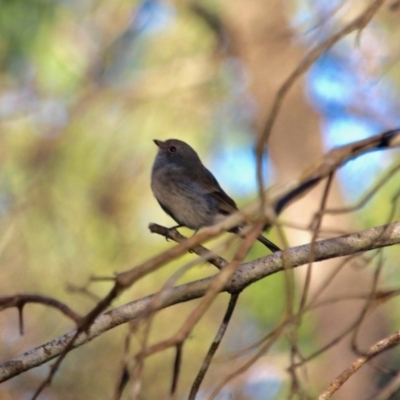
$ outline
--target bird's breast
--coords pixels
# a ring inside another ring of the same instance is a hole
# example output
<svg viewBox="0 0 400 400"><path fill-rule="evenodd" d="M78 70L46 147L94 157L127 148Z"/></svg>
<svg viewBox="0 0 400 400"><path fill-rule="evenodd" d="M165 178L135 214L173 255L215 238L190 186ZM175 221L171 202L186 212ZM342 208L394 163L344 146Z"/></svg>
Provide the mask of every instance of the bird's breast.
<svg viewBox="0 0 400 400"><path fill-rule="evenodd" d="M199 183L191 179L181 172L172 170L166 171L160 170L153 171L152 178L151 187L155 197L165 210L174 220L180 224L196 230L204 226L213 224L215 215L218 211L216 202L204 191Z"/></svg>

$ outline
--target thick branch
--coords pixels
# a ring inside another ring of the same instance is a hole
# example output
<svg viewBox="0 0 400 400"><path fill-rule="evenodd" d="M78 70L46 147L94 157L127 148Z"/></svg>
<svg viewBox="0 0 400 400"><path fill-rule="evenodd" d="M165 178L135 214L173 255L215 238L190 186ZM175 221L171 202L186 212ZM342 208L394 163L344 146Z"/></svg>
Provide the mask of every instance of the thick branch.
<svg viewBox="0 0 400 400"><path fill-rule="evenodd" d="M350 255L400 243L400 221L392 224L369 229L364 231L331 239L318 241L312 245L300 246L246 263L242 264L229 283L224 287L223 291L239 292L254 282L289 267L296 267L307 264L310 258L310 251L315 262L327 259ZM76 330L25 353L12 360L0 365L0 383L25 371L40 365L60 355L66 345L74 335ZM90 341L101 334L119 325L141 316L143 312L148 311L148 307L152 300L154 295L153 294L110 311L96 318L94 322L86 332L79 335L73 346L77 347ZM173 288L165 295L163 303L158 305L158 310L172 305L203 297L215 277L211 277Z"/></svg>

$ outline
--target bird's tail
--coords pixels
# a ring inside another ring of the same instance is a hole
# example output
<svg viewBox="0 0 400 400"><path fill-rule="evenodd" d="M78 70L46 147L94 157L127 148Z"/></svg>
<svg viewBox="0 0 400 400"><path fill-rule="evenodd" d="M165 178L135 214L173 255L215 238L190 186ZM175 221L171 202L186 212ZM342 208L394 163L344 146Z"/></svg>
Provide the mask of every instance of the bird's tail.
<svg viewBox="0 0 400 400"><path fill-rule="evenodd" d="M274 253L275 252L281 251L281 249L268 239L261 235L259 235L257 239L259 241L263 244L270 250Z"/></svg>

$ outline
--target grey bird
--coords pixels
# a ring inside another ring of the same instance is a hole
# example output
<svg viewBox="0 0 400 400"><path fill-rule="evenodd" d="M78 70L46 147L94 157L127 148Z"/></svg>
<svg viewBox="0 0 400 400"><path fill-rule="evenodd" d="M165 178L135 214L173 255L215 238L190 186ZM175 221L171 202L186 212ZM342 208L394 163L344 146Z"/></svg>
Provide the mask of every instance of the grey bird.
<svg viewBox="0 0 400 400"><path fill-rule="evenodd" d="M227 195L211 172L204 166L195 150L185 142L177 139L170 139L165 141L153 140L159 149L152 168L151 183L152 192L163 210L179 224L175 227L185 226L196 231L201 228L212 225L220 221L225 217L239 210L233 199ZM280 248L260 234L257 239L273 252L280 251ZM239 234L242 226L231 228L230 232Z"/></svg>

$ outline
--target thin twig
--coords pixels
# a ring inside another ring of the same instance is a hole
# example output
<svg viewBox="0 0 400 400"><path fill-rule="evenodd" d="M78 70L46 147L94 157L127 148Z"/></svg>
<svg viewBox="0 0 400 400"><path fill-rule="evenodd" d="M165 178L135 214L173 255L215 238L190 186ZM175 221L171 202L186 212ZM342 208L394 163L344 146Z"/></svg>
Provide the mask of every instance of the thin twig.
<svg viewBox="0 0 400 400"><path fill-rule="evenodd" d="M231 295L229 303L222 322L214 339L210 347L198 373L194 381L189 394L188 400L194 400L197 394L201 384L206 374L211 363L213 357L218 349L223 337L225 333L234 310L240 293L236 293Z"/></svg>
<svg viewBox="0 0 400 400"><path fill-rule="evenodd" d="M386 351L400 343L400 331L398 331L383 339L371 346L365 356L361 357L355 361L334 380L326 390L319 395L318 400L326 400L330 399L335 392L364 365L370 360L376 356Z"/></svg>

